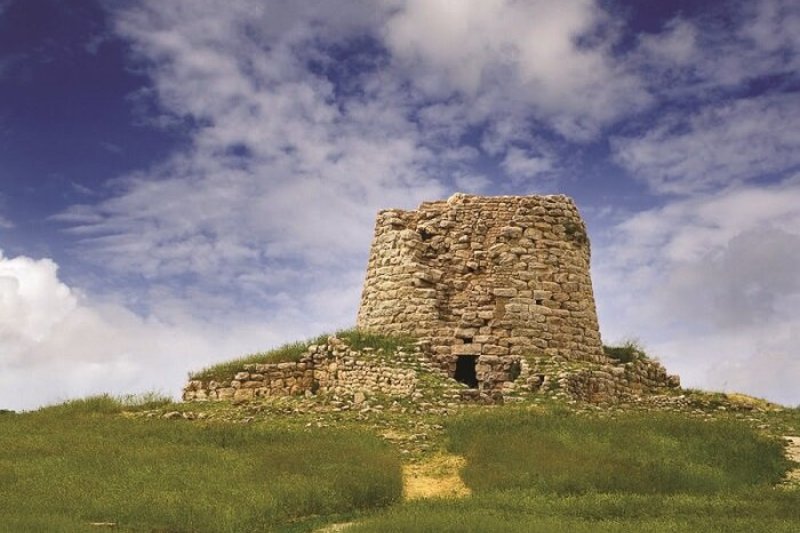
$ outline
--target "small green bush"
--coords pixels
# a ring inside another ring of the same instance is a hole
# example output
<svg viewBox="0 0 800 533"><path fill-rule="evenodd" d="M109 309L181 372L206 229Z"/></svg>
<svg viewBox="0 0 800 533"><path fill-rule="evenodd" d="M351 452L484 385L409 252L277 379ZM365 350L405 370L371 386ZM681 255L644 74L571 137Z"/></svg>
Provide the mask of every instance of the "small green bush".
<svg viewBox="0 0 800 533"><path fill-rule="evenodd" d="M606 356L615 360L621 363L628 363L640 360L647 360L649 357L642 346L637 341L629 340L620 345L616 346L603 345L603 350Z"/></svg>

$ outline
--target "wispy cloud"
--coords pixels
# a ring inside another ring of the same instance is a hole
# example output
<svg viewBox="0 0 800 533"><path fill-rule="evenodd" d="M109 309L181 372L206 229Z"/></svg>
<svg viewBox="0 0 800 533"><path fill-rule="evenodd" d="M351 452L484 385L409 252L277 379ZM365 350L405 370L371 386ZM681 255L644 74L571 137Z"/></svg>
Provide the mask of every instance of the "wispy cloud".
<svg viewBox="0 0 800 533"><path fill-rule="evenodd" d="M159 108L170 115L194 118L193 146L153 169L126 177L114 197L97 205L72 207L59 218L74 222L90 257L116 270L154 278L193 274L222 283L255 270L280 271L292 265L316 279L362 268L375 210L388 206L410 207L423 199L446 195L455 185L482 189L487 180L468 165L489 145L512 180L524 180L548 172L557 165L546 142L511 124L516 113L540 118L562 133L583 138L647 100L634 76L615 63L609 52L612 39L580 47L576 39L606 21L603 11L588 2L565 7L557 2L518 3L499 1L464 6L445 16L444 5L437 2L378 3L366 11L360 3L277 6L267 11L260 2L238 0L221 10L193 2L145 2L114 13L117 33L128 40L152 79ZM488 122L494 137L474 146L462 138L470 127ZM342 56L364 62L358 72L340 72ZM425 24L435 24L439 30L427 33ZM464 50L465 43L476 43L477 48Z"/></svg>
<svg viewBox="0 0 800 533"><path fill-rule="evenodd" d="M196 317L169 311L169 300L162 300L164 307L158 317L154 315L143 317L114 302L88 298L63 283L57 276L58 267L52 260L23 257L8 258L0 255L0 408L27 409L73 397L106 392L117 394L157 390L175 396L186 379L187 371L300 336L296 323L282 317L238 316L236 321L204 322ZM287 314L291 317L292 307L287 305Z"/></svg>
<svg viewBox="0 0 800 533"><path fill-rule="evenodd" d="M568 138L581 140L595 137L604 126L649 104L650 98L639 78L613 57L611 52L616 36L607 14L594 2L557 2L546 0L523 2L500 0L456 4L443 0L410 0L387 23L384 32L386 42L398 64L409 72L409 79L426 94L435 97L456 93L474 104L471 109L473 120L488 120L499 113L534 115ZM590 35L595 39L581 41L580 37Z"/></svg>
<svg viewBox="0 0 800 533"><path fill-rule="evenodd" d="M710 104L697 111L678 111L667 115L641 136L616 138L612 142L618 161L657 192L686 194L755 179L766 175L788 171L800 165L800 94L790 93L742 99L716 104Z"/></svg>
<svg viewBox="0 0 800 533"><path fill-rule="evenodd" d="M454 190L530 192L544 178L557 181L582 150L600 150L612 130L611 148L622 173L649 185L651 210L631 214L606 237L592 243L603 331L611 340L629 334L642 336L691 384L734 383L744 367L756 370L753 354L765 354L763 366L785 361L796 330L797 291L785 269L798 267L793 248L800 225L798 182L787 177L800 163L800 103L789 85L798 70L797 7L788 0L730 4L724 28L707 15L674 19L657 32L621 40L624 21L614 20L599 2L492 0L456 3L440 0L268 2L244 1L145 0L111 7L114 34L128 42L137 67L152 83L130 97L140 122L186 131L189 142L162 162L121 177L103 189L103 201L93 196L52 218L70 228L80 257L118 279L136 281L135 314L126 311L119 294L108 314L95 299L73 301L67 314L104 339L111 330L134 353L167 353L162 347L136 345L136 338L179 336L190 350L206 340L220 359L231 347L313 334L353 322L375 211L387 207L412 207L421 200L444 197ZM778 186L755 188L766 177Z"/></svg>
<svg viewBox="0 0 800 533"><path fill-rule="evenodd" d="M512 146L507 151L502 166L511 177L516 180L524 180L536 178L553 170L553 164L551 159L544 155L534 154Z"/></svg>
<svg viewBox="0 0 800 533"><path fill-rule="evenodd" d="M677 96L693 99L716 98L722 93L736 93L742 89L742 85L766 76L796 78L800 61L800 7L793 0L761 0L754 2L732 2L719 4L691 19L679 16L668 23L660 33L640 35L637 47L627 59L635 71L647 75L650 90L663 97Z"/></svg>
<svg viewBox="0 0 800 533"><path fill-rule="evenodd" d="M648 80L648 90L662 103L653 121L642 121L636 133L628 133L611 140L616 159L637 178L647 183L653 192L661 194L692 194L791 171L800 165L799 151L800 101L795 90L800 64L800 5L789 0L762 0L757 2L733 3L702 13L691 19L681 17L671 20L660 33L640 35L635 48L625 59L632 69ZM629 125L629 132L637 129Z"/></svg>
<svg viewBox="0 0 800 533"><path fill-rule="evenodd" d="M609 341L629 336L640 336L675 370L683 374L687 384L720 387L756 392L792 403L800 402L795 387L788 388L785 380L758 384L757 388L741 379L746 369L759 376L780 375L779 363L794 357L800 329L795 310L800 306L800 283L796 275L800 268L800 184L795 178L770 187L742 187L674 202L664 207L643 212L623 222L595 248L595 276L601 320Z"/></svg>
<svg viewBox="0 0 800 533"><path fill-rule="evenodd" d="M109 152L116 154L120 154L124 153L124 149L120 146L116 144L109 142L105 141L101 141L99 144L103 149Z"/></svg>

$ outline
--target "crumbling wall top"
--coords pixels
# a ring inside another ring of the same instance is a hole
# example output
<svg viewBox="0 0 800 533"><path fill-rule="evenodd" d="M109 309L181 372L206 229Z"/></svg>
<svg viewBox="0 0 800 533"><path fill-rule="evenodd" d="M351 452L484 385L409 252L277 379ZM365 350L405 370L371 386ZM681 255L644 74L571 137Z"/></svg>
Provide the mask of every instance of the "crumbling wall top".
<svg viewBox="0 0 800 533"><path fill-rule="evenodd" d="M423 202L417 210L384 209L378 215L357 326L385 333L412 333L431 341L435 355L455 374L460 358L517 357L528 354L554 356L569 360L604 361L589 271L589 243L582 219L572 199L564 195L483 197L458 193L443 201Z"/></svg>

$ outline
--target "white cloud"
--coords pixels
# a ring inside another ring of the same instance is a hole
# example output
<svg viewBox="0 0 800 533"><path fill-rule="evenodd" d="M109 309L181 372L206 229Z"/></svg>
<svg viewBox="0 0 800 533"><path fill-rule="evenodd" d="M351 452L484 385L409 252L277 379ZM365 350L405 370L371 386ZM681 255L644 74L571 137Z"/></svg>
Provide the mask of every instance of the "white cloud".
<svg viewBox="0 0 800 533"><path fill-rule="evenodd" d="M700 49L697 42L699 30L694 24L682 19L672 19L661 32L654 34L646 34L640 37L638 53L642 54L650 61L658 64L665 68L686 67L690 65L697 59L697 55Z"/></svg>
<svg viewBox="0 0 800 533"><path fill-rule="evenodd" d="M0 289L2 296L0 300L0 335L4 346L21 342L37 342L49 335L54 326L76 307L77 301L69 288L59 282L56 277L57 266L49 259L37 261L24 257L6 259L0 252Z"/></svg>
<svg viewBox="0 0 800 533"><path fill-rule="evenodd" d="M514 147L509 148L501 165L508 174L515 180L523 180L532 179L547 173L553 169L553 165L551 160L548 156L532 155L527 151Z"/></svg>
<svg viewBox="0 0 800 533"><path fill-rule="evenodd" d="M333 98L334 83L307 68L310 61L336 65L322 39L359 36L377 10L359 11L360 4L337 10L319 2L320 13L306 7L287 7L267 12L259 2L239 1L220 11L211 3L181 2L145 2L143 6L117 13L118 29L147 64L163 109L175 115L190 115L205 124L193 133L193 148L150 170L121 179L113 198L94 206L74 206L55 219L73 224L72 232L82 236L87 256L118 271L139 274L151 279L192 274L223 284L259 270L319 268L305 278L338 277L344 271L363 268L375 213L379 207L398 206L410 207L424 199L446 194L438 175L442 160L454 163L472 154L444 146L437 157L421 143L423 132L406 114L405 97L392 83L364 80L361 92L352 97ZM323 29L313 23L317 18L326 22ZM183 16L191 6L192 17Z"/></svg>
<svg viewBox="0 0 800 533"><path fill-rule="evenodd" d="M791 404L800 404L798 389L780 376L794 365L779 366L796 358L800 327L800 281L796 275L800 268L800 182L796 178L767 188L742 187L678 201L635 215L594 244L594 274L601 324L606 342L638 335L687 385L749 392ZM745 380L748 373L760 380Z"/></svg>
<svg viewBox="0 0 800 533"><path fill-rule="evenodd" d="M156 391L176 396L185 381L188 372L209 364L266 348L280 342L300 338L302 330L283 318L263 316L235 316L233 320L208 323L184 314L186 302L179 304L181 314L169 310L167 301L159 316L140 317L119 304L88 298L64 284L57 276L57 266L51 259L5 258L0 253L0 408L29 409L73 397L101 393L123 394ZM330 302L345 301L332 294ZM317 315L312 314L308 320L313 324ZM291 314L294 308L287 306L286 313Z"/></svg>
<svg viewBox="0 0 800 533"><path fill-rule="evenodd" d="M598 2L510 1L453 2L444 0L271 2L192 0L147 0L113 10L116 34L128 42L153 84L135 97L150 122L171 126L192 124L189 147L155 166L118 179L105 202L71 207L57 217L80 241L78 253L120 280L146 280L145 289L127 291L126 306L72 296L63 300L65 318L46 313L53 325L42 341L18 340L16 361L59 360L58 344L77 347L78 338L101 339L86 349L75 348L61 370L71 383L85 384L95 368L115 377L111 385L176 383L178 370L242 353L241 346L307 335L353 322L375 211L387 207L412 207L421 200L445 197L454 186L477 192L503 187L480 172L481 152L498 161L516 187L563 169L561 137L580 142L594 139L607 128L659 101L669 103L690 93L689 107L673 107L648 131L615 139L617 160L658 193L707 193L640 214L619 227L613 242L594 243L604 332L610 337L642 335L690 383L719 383L710 374L734 376L756 353L777 362L788 358L796 291L782 266L796 264L785 246L800 226L797 182L760 190L747 186L764 173L789 171L798 161L799 104L794 96L773 94L737 101L726 90L754 76L790 72L797 32L790 3L760 2L745 25L739 17L733 38L697 20L676 19L659 34L643 37L628 55L619 56L618 28ZM757 278L760 262L779 275L767 282ZM154 371L156 358L171 360L169 372ZM115 341L123 346L110 357L102 351ZM757 238L768 227L775 239ZM736 287L753 286L737 298ZM710 194L733 183L739 187ZM144 309L141 318L127 308ZM170 359L176 351L192 355Z"/></svg>
<svg viewBox="0 0 800 533"><path fill-rule="evenodd" d="M217 289L233 285L232 299L243 292L236 280L247 279L249 293L266 293L290 278L297 287L322 289L363 268L376 210L387 207L411 207L425 199L447 196L455 186L477 191L487 189L486 177L469 166L480 154L463 136L471 126L490 123L480 145L499 158L514 184L550 171L558 165L548 144L531 134L531 115L568 135L586 137L646 100L634 77L621 70L610 56L611 37L578 42L609 20L593 2L491 2L468 4L437 2L315 2L266 4L253 0L235 0L221 10L217 2L178 0L173 2L145 1L112 12L117 34L128 41L153 83L153 91L142 95L156 98L159 111L173 123L190 116L198 127L191 132L191 148L150 169L120 179L111 199L92 205L75 205L56 217L80 237L83 257L120 273L142 276L152 282L197 275L200 284ZM419 91L436 75L447 89L435 98ZM364 68L342 71L342 53Z"/></svg>
<svg viewBox="0 0 800 533"><path fill-rule="evenodd" d="M796 50L800 45L800 8L796 3L789 0L766 0L752 4L750 8L755 14L754 20L742 30L742 35L758 45L762 49L773 51L784 49Z"/></svg>
<svg viewBox="0 0 800 533"><path fill-rule="evenodd" d="M646 182L655 192L687 194L759 178L767 174L783 172L800 166L800 95L790 93L737 100L725 103L709 105L697 112L682 111L666 115L640 137L615 138L612 143L617 160L637 177Z"/></svg>
<svg viewBox="0 0 800 533"><path fill-rule="evenodd" d="M664 96L699 99L718 96L719 91L727 91L764 76L795 76L800 60L800 8L794 0L760 0L756 2L733 3L704 11L692 19L678 17L668 22L660 33L639 35L638 46L626 60L631 68L646 76L651 92Z"/></svg>
<svg viewBox="0 0 800 533"><path fill-rule="evenodd" d="M409 71L409 78L427 94L437 97L457 92L473 103L471 113L485 120L503 109L511 113L533 114L548 123L563 135L577 140L594 137L603 126L648 104L649 100L639 80L612 58L610 47L614 41L614 34L604 38L598 28L611 31L610 20L598 4L592 1L562 2L547 0L520 2L505 0L489 0L478 2L454 2L450 0L409 0L389 21L385 29L385 39L396 60Z"/></svg>

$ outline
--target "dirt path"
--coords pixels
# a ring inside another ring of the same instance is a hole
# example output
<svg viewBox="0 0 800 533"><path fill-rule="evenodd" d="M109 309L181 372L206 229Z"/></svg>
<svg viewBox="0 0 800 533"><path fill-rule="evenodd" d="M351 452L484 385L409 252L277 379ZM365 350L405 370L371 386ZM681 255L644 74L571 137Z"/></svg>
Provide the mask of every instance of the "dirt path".
<svg viewBox="0 0 800 533"><path fill-rule="evenodd" d="M461 456L440 453L416 463L403 465L403 496L405 500L411 500L429 498L460 498L470 495L471 491L463 482L460 477L459 472L465 463L465 459ZM345 531L356 522L332 524L317 530L316 533L336 533Z"/></svg>
<svg viewBox="0 0 800 533"><path fill-rule="evenodd" d="M317 529L312 533L338 533L343 532L355 524L355 522L343 522L329 525L319 529Z"/></svg>
<svg viewBox="0 0 800 533"><path fill-rule="evenodd" d="M460 469L464 466L465 460L461 456L439 453L418 463L404 465L403 469L404 491L404 499L409 500L428 498L458 498L468 496L471 491L463 482L459 474Z"/></svg>
<svg viewBox="0 0 800 533"><path fill-rule="evenodd" d="M788 445L786 452L788 458L799 464L789 471L786 477L785 484L800 485L800 437L796 436L784 436L783 438L787 441Z"/></svg>

